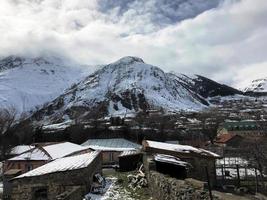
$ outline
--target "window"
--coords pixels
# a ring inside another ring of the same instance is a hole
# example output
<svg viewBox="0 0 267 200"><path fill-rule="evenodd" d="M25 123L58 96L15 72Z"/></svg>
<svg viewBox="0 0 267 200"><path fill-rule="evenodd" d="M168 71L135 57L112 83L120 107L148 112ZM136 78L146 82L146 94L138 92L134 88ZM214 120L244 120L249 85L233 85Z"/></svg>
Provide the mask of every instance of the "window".
<svg viewBox="0 0 267 200"><path fill-rule="evenodd" d="M48 191L47 193L47 188L35 188L33 194L33 199L38 200L43 200L47 199L48 195L47 196Z"/></svg>
<svg viewBox="0 0 267 200"><path fill-rule="evenodd" d="M26 171L29 171L33 169L33 166L30 164L26 164L25 167Z"/></svg>
<svg viewBox="0 0 267 200"><path fill-rule="evenodd" d="M110 161L113 161L113 154L114 153L110 152Z"/></svg>

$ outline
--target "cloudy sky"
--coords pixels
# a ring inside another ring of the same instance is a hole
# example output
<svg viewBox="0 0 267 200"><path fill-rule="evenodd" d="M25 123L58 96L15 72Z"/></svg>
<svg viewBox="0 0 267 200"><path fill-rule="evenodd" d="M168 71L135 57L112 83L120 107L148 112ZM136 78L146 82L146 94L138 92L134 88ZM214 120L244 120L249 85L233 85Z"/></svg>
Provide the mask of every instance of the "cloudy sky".
<svg viewBox="0 0 267 200"><path fill-rule="evenodd" d="M148 63L159 66L166 71L174 71L179 73L196 74L204 75L221 82L229 84L238 88L243 87L250 80L267 76L267 0L0 0L0 56L16 55L31 56L54 55L69 58L83 64L103 64L115 61L121 57L128 55L141 57Z"/></svg>

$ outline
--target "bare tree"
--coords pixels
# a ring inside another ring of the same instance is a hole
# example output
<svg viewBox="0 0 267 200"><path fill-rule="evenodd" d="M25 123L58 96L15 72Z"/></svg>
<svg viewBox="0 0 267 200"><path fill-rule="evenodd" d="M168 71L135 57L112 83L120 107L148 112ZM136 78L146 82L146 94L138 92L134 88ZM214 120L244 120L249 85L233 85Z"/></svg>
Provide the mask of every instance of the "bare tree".
<svg viewBox="0 0 267 200"><path fill-rule="evenodd" d="M267 155L266 157L267 151L267 139L263 137L259 137L261 138L249 138L245 140L241 147L242 150L246 149L247 147L251 147L248 149L250 150L246 152L246 156L247 156L250 161L251 159L252 164L257 168L259 172L260 180L262 184L264 190L266 189L264 181L264 174L266 173Z"/></svg>
<svg viewBox="0 0 267 200"><path fill-rule="evenodd" d="M11 132L12 126L15 122L17 113L16 111L13 107L11 108L1 108L0 111L0 158L1 160L5 158L9 153L12 147L12 134Z"/></svg>
<svg viewBox="0 0 267 200"><path fill-rule="evenodd" d="M200 113L199 114L198 118L201 122L201 130L204 135L209 138L209 139L212 144L214 140L217 135L217 132L221 124L222 123L224 122L224 118L220 113L218 109L219 108L210 108Z"/></svg>

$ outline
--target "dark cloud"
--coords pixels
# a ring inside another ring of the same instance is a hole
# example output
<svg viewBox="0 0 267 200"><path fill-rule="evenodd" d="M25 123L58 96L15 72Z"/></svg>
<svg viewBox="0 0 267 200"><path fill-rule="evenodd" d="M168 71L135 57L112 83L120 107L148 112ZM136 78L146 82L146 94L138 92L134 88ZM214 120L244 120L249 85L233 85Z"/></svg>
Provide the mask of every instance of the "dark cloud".
<svg viewBox="0 0 267 200"><path fill-rule="evenodd" d="M110 20L117 21L123 20L127 15L136 15L129 20L135 21L137 19L134 17L138 16L138 18L146 18L158 28L179 22L185 19L192 18L207 10L218 7L218 6L222 0L145 0L147 1L141 0L98 0L98 7L99 11L105 14L113 16Z"/></svg>

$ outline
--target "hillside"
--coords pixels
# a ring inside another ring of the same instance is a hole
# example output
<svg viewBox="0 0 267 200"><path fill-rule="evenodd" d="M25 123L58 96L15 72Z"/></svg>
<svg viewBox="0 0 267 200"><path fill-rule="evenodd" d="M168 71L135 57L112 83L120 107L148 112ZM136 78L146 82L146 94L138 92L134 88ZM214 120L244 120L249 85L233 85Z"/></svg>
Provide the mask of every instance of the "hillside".
<svg viewBox="0 0 267 200"><path fill-rule="evenodd" d="M84 78L89 74L91 69L88 67L79 66L70 64L67 64L60 59L52 57L42 58L27 58L11 56L0 60L0 107L4 108L7 107L14 107L18 113L34 110L37 106L41 106L45 103L51 101L60 95L64 90L68 88L74 83Z"/></svg>
<svg viewBox="0 0 267 200"><path fill-rule="evenodd" d="M152 109L159 109L168 112L174 112L182 110L200 110L209 105L207 98L217 95L230 95L240 92L227 86L222 85L203 77L190 78L184 75L178 75L167 73L157 67L145 63L142 59L134 57L125 57L117 61L105 66L84 79L84 80L70 88L66 92L42 109L35 113L34 118L38 121L47 120L52 123L72 119L98 118L99 117L119 115L127 115L134 114L140 111L146 111Z"/></svg>

